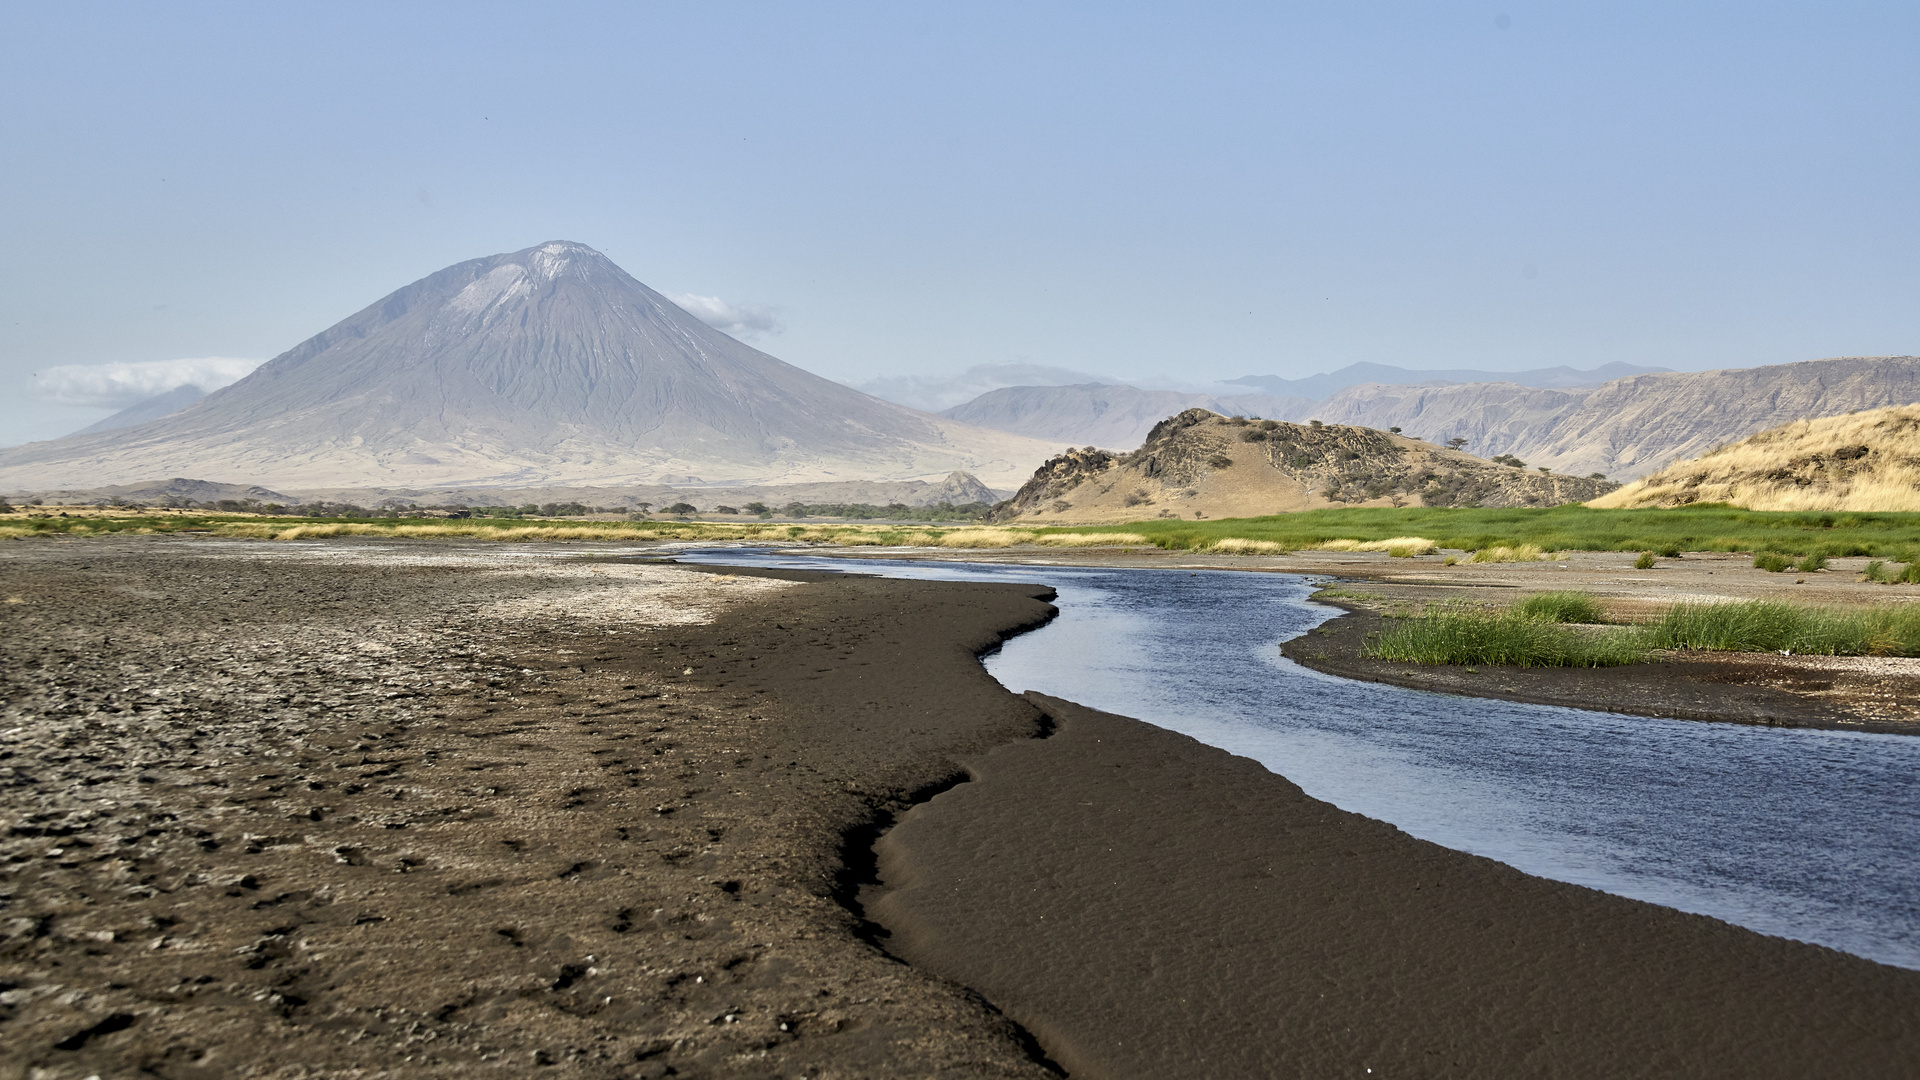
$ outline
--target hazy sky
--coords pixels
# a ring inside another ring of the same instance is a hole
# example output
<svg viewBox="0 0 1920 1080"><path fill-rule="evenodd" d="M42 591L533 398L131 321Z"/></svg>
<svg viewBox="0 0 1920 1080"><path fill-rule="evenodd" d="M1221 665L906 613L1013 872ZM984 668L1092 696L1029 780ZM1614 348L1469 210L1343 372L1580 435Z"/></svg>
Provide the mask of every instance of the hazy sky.
<svg viewBox="0 0 1920 1080"><path fill-rule="evenodd" d="M31 373L56 365L272 356L413 279L460 260L562 238L595 245L652 287L744 306L782 326L753 343L807 369L845 381L1021 361L1144 379L1310 374L1364 359L1413 367L1517 368L1619 361L1693 369L1920 350L1920 4L1392 3L1341 4L196 4L0 4L0 238L0 443L64 433L83 412L26 397Z"/></svg>

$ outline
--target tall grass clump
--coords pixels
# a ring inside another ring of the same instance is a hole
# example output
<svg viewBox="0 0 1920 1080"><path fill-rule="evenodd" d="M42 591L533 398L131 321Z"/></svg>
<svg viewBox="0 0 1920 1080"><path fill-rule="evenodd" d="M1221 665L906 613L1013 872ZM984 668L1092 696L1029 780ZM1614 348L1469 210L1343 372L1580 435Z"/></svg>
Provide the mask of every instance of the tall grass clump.
<svg viewBox="0 0 1920 1080"><path fill-rule="evenodd" d="M1655 567L1655 554L1651 551L1644 551L1636 559L1633 565L1635 569L1645 570Z"/></svg>
<svg viewBox="0 0 1920 1080"><path fill-rule="evenodd" d="M1407 557L1429 553L1437 546L1435 541L1423 537L1411 536L1398 536L1377 540L1366 541L1355 539L1334 539L1316 545L1318 550L1347 552L1372 551L1385 551L1392 557Z"/></svg>
<svg viewBox="0 0 1920 1080"><path fill-rule="evenodd" d="M1792 565L1792 561L1781 555L1773 553L1759 553L1754 556L1753 567L1769 572L1778 573L1789 569Z"/></svg>
<svg viewBox="0 0 1920 1080"><path fill-rule="evenodd" d="M1886 605L1867 608L1832 608L1797 605L1774 601L1737 601L1673 605L1661 620L1642 629L1645 644L1653 648L1752 652L1777 651L1824 655L1920 656L1920 607Z"/></svg>
<svg viewBox="0 0 1920 1080"><path fill-rule="evenodd" d="M1812 572L1827 569L1828 565L1827 556L1816 553L1804 557L1795 567L1798 572Z"/></svg>
<svg viewBox="0 0 1920 1080"><path fill-rule="evenodd" d="M1527 667L1603 667L1635 663L1645 659L1646 649L1635 633L1587 634L1558 624L1510 612L1494 614L1467 611L1443 610L1404 621L1368 646L1367 656L1392 661L1431 664L1499 665Z"/></svg>
<svg viewBox="0 0 1920 1080"><path fill-rule="evenodd" d="M1257 554L1286 554L1289 550L1282 545L1270 541L1252 540L1235 537L1228 537L1215 542L1205 550L1211 553L1248 555ZM1137 542L1144 546L1148 541L1142 535Z"/></svg>
<svg viewBox="0 0 1920 1080"><path fill-rule="evenodd" d="M1546 553L1538 546L1531 544L1489 546L1473 552L1469 561L1475 563L1495 563L1539 561L1547 558Z"/></svg>
<svg viewBox="0 0 1920 1080"><path fill-rule="evenodd" d="M1604 622L1604 616L1596 600L1589 594L1576 591L1543 592L1527 597L1511 610L1522 617L1560 623L1594 624Z"/></svg>

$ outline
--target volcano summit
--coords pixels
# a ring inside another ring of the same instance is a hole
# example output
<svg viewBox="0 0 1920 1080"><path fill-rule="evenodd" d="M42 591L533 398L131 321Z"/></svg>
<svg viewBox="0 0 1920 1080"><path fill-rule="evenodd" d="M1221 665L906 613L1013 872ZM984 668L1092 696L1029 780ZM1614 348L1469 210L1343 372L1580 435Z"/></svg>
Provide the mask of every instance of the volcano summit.
<svg viewBox="0 0 1920 1080"><path fill-rule="evenodd" d="M553 242L458 264L404 287L180 412L136 426L81 434L0 451L0 487L88 487L183 475L288 488L336 488L401 484L521 487L543 484L780 483L872 479L937 479L957 469L973 472L989 484L1013 488L1057 445L971 426L880 400L782 362L706 325L583 244Z"/></svg>

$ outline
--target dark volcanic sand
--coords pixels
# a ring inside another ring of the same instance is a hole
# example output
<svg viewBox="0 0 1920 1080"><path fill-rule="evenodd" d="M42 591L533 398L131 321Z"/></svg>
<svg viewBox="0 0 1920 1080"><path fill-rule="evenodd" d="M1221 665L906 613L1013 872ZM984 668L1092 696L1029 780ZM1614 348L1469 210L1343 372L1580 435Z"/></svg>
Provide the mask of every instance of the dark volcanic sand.
<svg viewBox="0 0 1920 1080"><path fill-rule="evenodd" d="M976 988L1031 1030L1072 1076L1151 1079L1278 1076L1851 1077L1914 1075L1920 1067L1920 974L1752 932L1714 920L1525 875L1500 863L1446 849L1310 798L1258 764L1161 728L1030 694L1059 724L1051 738L1007 744L968 762L974 778L914 810L880 842L883 892L871 901L898 955Z"/></svg>
<svg viewBox="0 0 1920 1080"><path fill-rule="evenodd" d="M504 546L344 541L308 546L128 539L7 544L0 562L6 720L0 722L5 871L0 891L0 1077L731 1076L1047 1076L1046 1054L1085 1076L1668 1074L1895 1075L1919 1068L1920 975L1527 876L1314 802L1257 765L1149 726L1046 701L1061 726L987 677L973 654L1049 615L1043 588L825 577L722 605L712 623L650 627L609 617L604 584L521 567L384 563L367 551L480 557ZM860 892L890 937L855 914L872 836L897 817L905 823L882 840L884 880Z"/></svg>
<svg viewBox="0 0 1920 1080"><path fill-rule="evenodd" d="M1281 646L1283 655L1307 667L1338 676L1448 693L1679 719L1920 735L1920 724L1913 720L1912 702L1920 699L1920 679L1909 673L1854 673L1827 657L1778 657L1773 654L1664 653L1645 663L1605 668L1526 668L1498 666L1421 665L1367 658L1363 653L1370 639L1393 626L1392 619L1340 599L1316 598L1348 612Z"/></svg>

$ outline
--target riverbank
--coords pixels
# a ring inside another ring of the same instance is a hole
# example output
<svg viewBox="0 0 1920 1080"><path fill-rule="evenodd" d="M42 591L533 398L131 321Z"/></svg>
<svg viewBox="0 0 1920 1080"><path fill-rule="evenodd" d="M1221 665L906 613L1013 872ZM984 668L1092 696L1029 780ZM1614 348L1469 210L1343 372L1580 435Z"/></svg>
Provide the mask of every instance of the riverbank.
<svg viewBox="0 0 1920 1080"><path fill-rule="evenodd" d="M1659 559L1653 568L1636 568L1632 553L1572 552L1566 558L1525 562L1446 565L1442 554L1396 559L1383 552L1298 552L1260 557L1114 549L1101 551L1032 551L1019 554L926 552L912 557L971 562L1091 565L1170 570L1219 569L1308 575L1329 580L1316 600L1347 612L1311 633L1284 644L1282 654L1303 666L1338 676L1445 693L1678 719L1920 735L1920 658L1781 656L1769 653L1660 653L1647 664L1595 669L1420 665L1370 659L1363 654L1368 639L1390 626L1389 616L1444 603L1499 610L1534 592L1574 590L1592 594L1612 618L1629 621L1651 617L1673 603L1764 599L1833 606L1920 602L1920 585L1894 585L1858 580L1869 559L1830 559L1830 569L1808 573L1768 573L1738 554L1702 553ZM821 548L812 553L861 558L874 556Z"/></svg>
<svg viewBox="0 0 1920 1080"><path fill-rule="evenodd" d="M1056 1061L1077 1075L1433 1074L1894 1075L1920 1064L1920 974L1521 874L1316 802L1262 767L1142 723L1009 694L983 672L974 654L1050 616L1043 588L616 564L647 549L342 540L297 544L151 538L20 545L0 567L8 704L4 939L6 1066L57 1080L145 1069L162 1077L281 1075L295 1061L311 1076L523 1075L533 1065L574 1076L1047 1076Z"/></svg>

